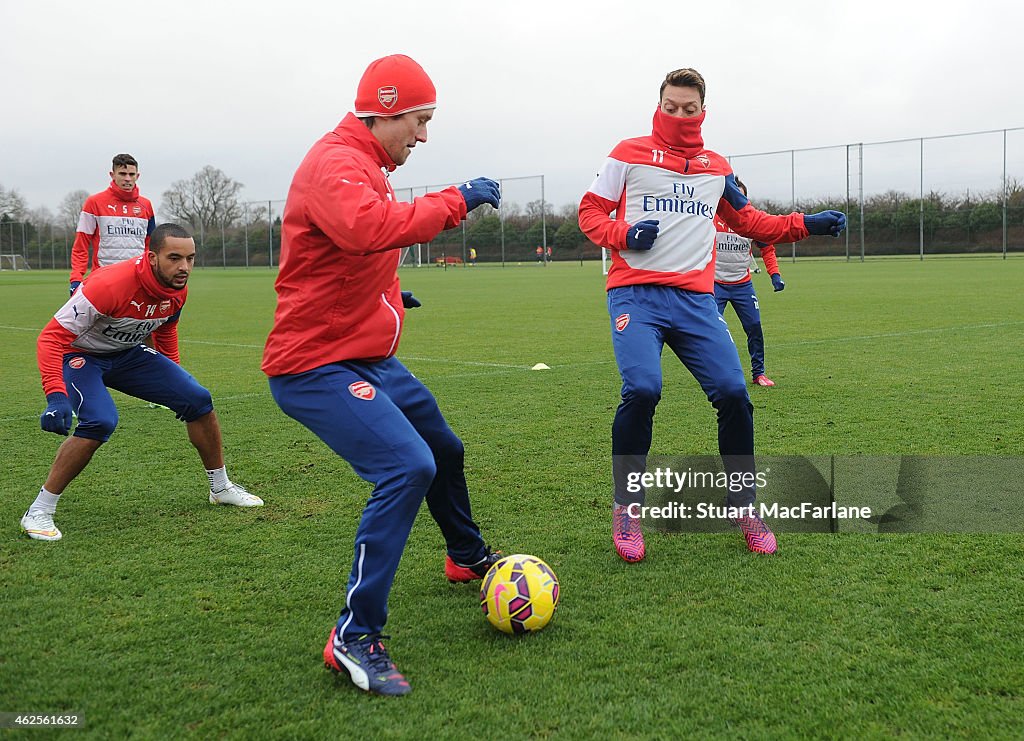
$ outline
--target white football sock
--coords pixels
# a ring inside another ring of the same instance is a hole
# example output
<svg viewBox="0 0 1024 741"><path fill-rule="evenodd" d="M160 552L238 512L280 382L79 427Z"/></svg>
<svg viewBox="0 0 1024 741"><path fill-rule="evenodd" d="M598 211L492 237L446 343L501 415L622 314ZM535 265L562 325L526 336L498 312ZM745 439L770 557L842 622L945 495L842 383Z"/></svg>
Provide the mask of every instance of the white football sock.
<svg viewBox="0 0 1024 741"><path fill-rule="evenodd" d="M206 472L210 485L211 491L215 492L220 492L227 488L230 483L226 470L226 466L222 466L221 468L213 470L207 469Z"/></svg>
<svg viewBox="0 0 1024 741"><path fill-rule="evenodd" d="M50 514L54 514L56 509L57 504L61 495L49 492L45 487L41 487L40 491L35 500L29 508L29 511L37 511Z"/></svg>

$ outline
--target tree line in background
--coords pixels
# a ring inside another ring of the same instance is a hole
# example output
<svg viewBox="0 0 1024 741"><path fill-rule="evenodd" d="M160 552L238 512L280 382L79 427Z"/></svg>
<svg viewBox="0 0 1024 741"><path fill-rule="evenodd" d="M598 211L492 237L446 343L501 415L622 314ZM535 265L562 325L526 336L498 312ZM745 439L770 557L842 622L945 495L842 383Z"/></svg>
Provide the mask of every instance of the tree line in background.
<svg viewBox="0 0 1024 741"><path fill-rule="evenodd" d="M1024 248L1024 186L1014 179L1006 184L1005 203L1002 192L957 195L931 191L924 199L896 191L868 196L863 205L825 198L798 202L796 209L808 213L829 209L847 211L851 243L859 245L862 226L868 255L917 253L923 235L926 253L999 251L1003 244L1004 226L1011 250ZM272 205L241 201L243 185L215 167L205 166L189 179L175 181L162 195L159 219L190 225L197 239L199 265L275 265L280 244L280 214ZM601 252L579 230L575 202L555 209L536 199L525 204L505 202L500 212L487 206L472 211L462 226L445 232L425 248L425 261L448 257L466 260L469 248L474 248L480 262L518 262L535 260L537 246L551 246L553 260L597 259ZM44 206L31 209L18 191L0 186L0 254L23 254L33 267L67 267L81 205L90 193L84 190L72 190L58 204L55 212ZM812 238L798 247L800 256L844 255L846 239ZM789 213L789 205L766 200L753 203L769 213Z"/></svg>

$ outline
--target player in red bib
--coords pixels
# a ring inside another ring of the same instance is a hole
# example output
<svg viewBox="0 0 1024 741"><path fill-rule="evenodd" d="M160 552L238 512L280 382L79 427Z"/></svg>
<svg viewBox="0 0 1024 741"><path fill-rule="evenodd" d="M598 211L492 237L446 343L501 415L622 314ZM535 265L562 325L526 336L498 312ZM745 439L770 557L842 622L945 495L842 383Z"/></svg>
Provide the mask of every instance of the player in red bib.
<svg viewBox="0 0 1024 741"><path fill-rule="evenodd" d="M716 216L715 296L719 312L724 316L725 309L731 302L747 337L747 346L751 361L753 383L759 386L770 387L776 385L765 373L764 337L760 317L759 304L750 273L750 266L753 260L752 250L755 243L759 248L775 292L783 291L785 287L778 266L774 245L755 242L734 232L720 217ZM737 176L735 185L747 196L747 188Z"/></svg>
<svg viewBox="0 0 1024 741"><path fill-rule="evenodd" d="M645 492L634 483L644 471L651 444L654 412L662 391L661 354L666 343L698 381L717 413L719 450L731 481L752 481L754 476L753 412L738 354L713 298L716 215L737 232L766 243L801 240L811 234L838 234L845 226L845 215L835 211L775 216L754 209L737 186L727 159L704 147L701 128L704 118L704 79L693 69L682 69L669 73L662 84L651 135L622 141L607 158L579 207L579 226L593 242L613 251L607 284L613 346L622 381L621 400L612 427L614 495L613 514L613 542L620 557L632 563L644 558L645 548L638 511ZM777 547L774 535L754 512L755 487L745 486L729 491L727 502L738 514L735 520L752 552L773 553Z"/></svg>
<svg viewBox="0 0 1024 741"><path fill-rule="evenodd" d="M66 436L71 432L73 412L79 418L72 434L61 446L39 495L21 519L21 527L32 539L54 541L63 536L52 520L59 499L67 486L85 469L95 452L112 435L119 417L108 388L170 408L186 425L189 438L198 451L209 479L209 503L248 507L263 505L262 500L229 480L224 462L220 430L210 393L179 365L177 321L187 296L186 285L195 259L195 245L189 233L180 226L165 223L154 230L151 247L143 256L94 271L44 328L37 342L37 358L48 407L40 418L42 430ZM155 349L143 344L151 336Z"/></svg>
<svg viewBox="0 0 1024 741"><path fill-rule="evenodd" d="M140 195L136 183L139 176L138 163L130 154L118 154L112 159L111 184L105 191L89 196L83 204L71 253L70 292L74 292L90 269L90 250L92 270L137 257L144 252L155 225L154 209L150 201Z"/></svg>

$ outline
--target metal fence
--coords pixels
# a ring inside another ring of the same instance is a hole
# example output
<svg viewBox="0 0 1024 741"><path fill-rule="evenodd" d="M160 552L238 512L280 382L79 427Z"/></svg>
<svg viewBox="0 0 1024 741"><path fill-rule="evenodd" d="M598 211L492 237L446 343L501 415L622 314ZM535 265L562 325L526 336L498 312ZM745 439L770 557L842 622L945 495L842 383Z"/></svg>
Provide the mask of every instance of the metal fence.
<svg viewBox="0 0 1024 741"><path fill-rule="evenodd" d="M812 238L789 248L791 256L825 255L854 259L884 255L907 255L922 259L927 255L970 253L1002 255L1024 252L1024 127L968 133L729 156L734 171L747 184L751 200L759 207L775 212L797 210L812 212L831 207L848 213L848 231L841 239Z"/></svg>
<svg viewBox="0 0 1024 741"><path fill-rule="evenodd" d="M746 182L753 204L769 212L841 210L848 214L848 229L841 239L813 237L798 244L780 247L780 254L858 259L887 255L916 256L969 253L1004 256L1024 253L1024 127L957 134L736 155L728 157L736 173ZM404 250L402 265L465 265L474 261L507 264L563 259L599 258L602 253L582 236L569 214L553 212L545 197L544 175L502 178L502 208L479 207L457 228L443 232L435 240ZM246 201L240 223L201 226L195 231L199 266L276 267L280 251L282 199ZM33 268L69 268L73 231L51 224L37 225L24 221L1 221L0 226L0 254L22 254ZM397 198L406 201L447 186L443 184L396 189Z"/></svg>
<svg viewBox="0 0 1024 741"><path fill-rule="evenodd" d="M39 225L26 221L0 221L0 255L20 255L31 268L70 268L70 248L74 238L74 231L50 223ZM7 261L0 261L0 269L8 267Z"/></svg>
<svg viewBox="0 0 1024 741"><path fill-rule="evenodd" d="M553 234L564 218L553 215L545 199L543 175L500 179L502 198L500 209L484 205L471 212L458 228L445 231L434 240L403 250L402 265L436 264L446 267L468 265L475 261L504 263L554 259ZM232 223L191 225L197 248L196 264L200 267L275 267L279 261L284 199L244 201L242 218ZM69 268L74 232L47 225L41 227L21 221L0 223L0 254L16 254L24 256L32 268ZM439 184L396 189L396 199L406 202L454 184ZM576 257L575 252L558 257Z"/></svg>

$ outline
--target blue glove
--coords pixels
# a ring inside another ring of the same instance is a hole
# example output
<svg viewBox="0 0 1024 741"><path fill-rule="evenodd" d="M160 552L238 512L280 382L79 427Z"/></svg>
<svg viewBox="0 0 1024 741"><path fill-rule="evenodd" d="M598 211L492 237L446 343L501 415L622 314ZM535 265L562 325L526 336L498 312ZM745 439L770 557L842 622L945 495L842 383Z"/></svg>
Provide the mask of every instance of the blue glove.
<svg viewBox="0 0 1024 741"><path fill-rule="evenodd" d="M628 248L632 250L650 250L659 232L659 220L644 220L638 222L630 227L627 233L626 242Z"/></svg>
<svg viewBox="0 0 1024 741"><path fill-rule="evenodd" d="M40 420L42 430L66 436L68 435L72 422L72 408L68 397L65 393L57 392L45 395L48 405Z"/></svg>
<svg viewBox="0 0 1024 741"><path fill-rule="evenodd" d="M498 182L482 177L473 179L457 187L466 201L467 211L471 211L482 204L487 203L497 209L500 205L500 186Z"/></svg>
<svg viewBox="0 0 1024 741"><path fill-rule="evenodd" d="M828 210L811 215L804 215L804 223L806 227L811 235L830 235L836 238L846 227L846 215L841 212L832 210Z"/></svg>
<svg viewBox="0 0 1024 741"><path fill-rule="evenodd" d="M80 286L81 282L82 281L71 281L70 284L70 295L73 295L76 289Z"/></svg>
<svg viewBox="0 0 1024 741"><path fill-rule="evenodd" d="M403 307L407 309L422 307L422 303L417 299L415 297L411 291L402 291L401 294Z"/></svg>
<svg viewBox="0 0 1024 741"><path fill-rule="evenodd" d="M783 291L785 287L785 283L782 279L780 274L776 273L771 275L771 279L773 286L774 291L777 292Z"/></svg>

